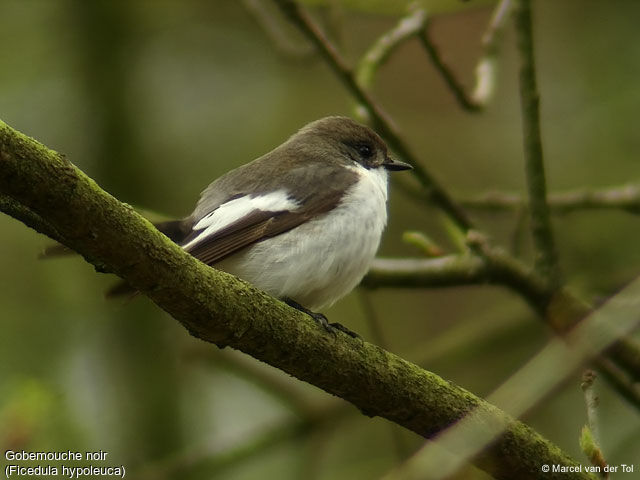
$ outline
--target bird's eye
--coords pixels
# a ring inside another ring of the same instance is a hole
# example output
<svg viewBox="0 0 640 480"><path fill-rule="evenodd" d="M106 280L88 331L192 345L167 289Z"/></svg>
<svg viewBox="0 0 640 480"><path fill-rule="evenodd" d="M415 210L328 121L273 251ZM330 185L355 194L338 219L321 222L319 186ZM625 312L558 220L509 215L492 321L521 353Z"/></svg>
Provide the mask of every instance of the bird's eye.
<svg viewBox="0 0 640 480"><path fill-rule="evenodd" d="M371 157L373 154L373 150L371 146L367 144L359 144L355 146L358 153L363 159L367 159Z"/></svg>

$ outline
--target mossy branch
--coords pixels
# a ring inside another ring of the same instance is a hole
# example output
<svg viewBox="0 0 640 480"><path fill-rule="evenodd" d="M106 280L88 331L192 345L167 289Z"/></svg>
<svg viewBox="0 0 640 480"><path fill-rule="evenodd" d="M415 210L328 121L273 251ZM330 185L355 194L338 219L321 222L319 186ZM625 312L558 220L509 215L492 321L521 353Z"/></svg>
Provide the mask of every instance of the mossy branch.
<svg viewBox="0 0 640 480"><path fill-rule="evenodd" d="M15 205L21 205L30 215L31 226L46 233L49 227L54 228L64 243L81 254L101 271L116 273L149 297L178 321L194 336L219 346L231 346L350 402L367 415L384 417L429 439L472 411L508 426L506 430L475 463L497 478L545 478L533 464L578 465L555 446L527 427L481 399L427 371L371 344L341 334L331 335L305 315L228 274L218 271L199 262L165 237L131 208L114 198L62 156L0 122L0 193L4 199L11 197L14 207L6 209L6 213L16 213ZM563 478L588 478L579 474Z"/></svg>

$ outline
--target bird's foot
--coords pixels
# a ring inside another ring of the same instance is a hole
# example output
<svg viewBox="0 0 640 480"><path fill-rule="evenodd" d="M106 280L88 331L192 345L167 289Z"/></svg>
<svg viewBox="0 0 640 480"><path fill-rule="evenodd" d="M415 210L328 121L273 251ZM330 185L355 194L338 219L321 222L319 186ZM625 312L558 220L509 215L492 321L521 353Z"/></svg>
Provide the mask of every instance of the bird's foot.
<svg viewBox="0 0 640 480"><path fill-rule="evenodd" d="M342 332L354 338L362 338L358 334L352 331L338 322L334 322L330 323L324 314L312 311L289 298L286 298L282 300L292 307L308 315L318 323L327 331L335 335L336 331Z"/></svg>
<svg viewBox="0 0 640 480"><path fill-rule="evenodd" d="M337 322L331 322L333 323L329 323L329 327L335 330L333 331L338 330L344 333L353 338L358 339L362 339L362 337L357 333L349 329L341 324Z"/></svg>

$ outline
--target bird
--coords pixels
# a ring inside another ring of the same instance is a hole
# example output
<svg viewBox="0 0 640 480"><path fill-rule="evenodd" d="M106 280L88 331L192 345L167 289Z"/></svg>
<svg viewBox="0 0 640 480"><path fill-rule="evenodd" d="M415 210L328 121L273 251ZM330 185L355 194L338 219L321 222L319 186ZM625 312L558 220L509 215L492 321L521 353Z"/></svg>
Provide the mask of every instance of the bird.
<svg viewBox="0 0 640 480"><path fill-rule="evenodd" d="M272 151L219 177L203 190L193 212L185 218L155 224L157 228L191 255L208 265L236 276L273 296L306 313L326 327L354 333L337 323L329 324L323 314L317 312L330 306L354 289L366 274L377 251L387 222L388 172L412 169L410 165L393 158L381 137L368 127L344 116L330 116L309 123ZM131 290L121 283L110 291L111 296Z"/></svg>

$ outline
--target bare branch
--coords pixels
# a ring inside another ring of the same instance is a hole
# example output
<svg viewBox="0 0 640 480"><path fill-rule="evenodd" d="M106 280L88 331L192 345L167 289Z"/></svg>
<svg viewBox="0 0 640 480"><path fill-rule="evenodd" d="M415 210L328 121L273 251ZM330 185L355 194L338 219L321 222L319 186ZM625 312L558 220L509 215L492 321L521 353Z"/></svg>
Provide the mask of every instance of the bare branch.
<svg viewBox="0 0 640 480"><path fill-rule="evenodd" d="M580 444L583 451L589 459L592 464L600 469L600 477L605 480L609 479L609 473L605 470L607 463L602 452L599 433L598 414L599 399L595 391L594 385L596 378L596 374L593 370L588 370L583 373L583 379L581 385L584 394L586 406L588 422L582 429L580 440Z"/></svg>
<svg viewBox="0 0 640 480"><path fill-rule="evenodd" d="M375 259L370 270L363 280L362 285L369 288L391 287L407 288L452 287L452 286L494 284L510 288L522 296L538 314L544 315L552 293L536 275L520 263L501 250L495 248L490 250L483 256L471 253L424 259Z"/></svg>
<svg viewBox="0 0 640 480"><path fill-rule="evenodd" d="M640 214L640 184L631 184L594 190L581 189L564 192L552 193L548 194L548 203L552 213L564 214L582 210L605 209L621 210L634 214ZM479 196L461 200L460 203L465 207L470 208L494 211L511 210L516 210L526 206L526 200L517 194L498 192L490 192Z"/></svg>
<svg viewBox="0 0 640 480"><path fill-rule="evenodd" d="M540 129L539 96L537 88L533 39L533 31L530 0L518 0L516 11L516 28L520 61L520 96L521 102L524 146L525 166L533 242L537 251L535 260L536 268L546 280L555 286L559 285L560 278L557 255L555 247L547 201L546 184L541 135Z"/></svg>
<svg viewBox="0 0 640 480"><path fill-rule="evenodd" d="M428 26L420 32L418 37L423 47L427 53L431 61L438 72L441 76L459 104L462 108L470 112L476 112L481 110L482 106L475 99L468 96L464 88L448 65L446 64L439 51L433 42L428 32ZM483 78L489 78L483 71Z"/></svg>
<svg viewBox="0 0 640 480"><path fill-rule="evenodd" d="M491 17L489 24L482 38L483 53L477 63L475 70L475 84L472 92L470 96L471 101L478 106L483 107L487 105L493 96L496 81L497 58L499 47L499 42L502 36L505 24L511 10L511 0L501 0L496 6Z"/></svg>
<svg viewBox="0 0 640 480"><path fill-rule="evenodd" d="M405 17L401 18L395 27L380 37L368 50L362 58L357 67L356 79L358 84L365 89L370 88L374 77L378 69L401 44L419 34L424 29L426 22L426 12L422 9L416 9Z"/></svg>
<svg viewBox="0 0 640 480"><path fill-rule="evenodd" d="M305 59L314 54L313 49L310 45L301 43L286 33L283 29L282 20L278 21L277 12L273 12L267 8L268 4L261 0L243 0L243 4L248 13L251 15L262 29L278 51L286 56L298 59Z"/></svg>
<svg viewBox="0 0 640 480"><path fill-rule="evenodd" d="M494 10L487 28L482 38L483 51L477 63L475 70L475 83L471 93L468 95L464 87L442 57L438 49L429 34L428 23L424 22L424 28L420 31L418 38L434 66L441 76L461 107L470 112L478 112L486 106L492 97L495 87L497 56L499 41L511 7L511 0L501 0Z"/></svg>

